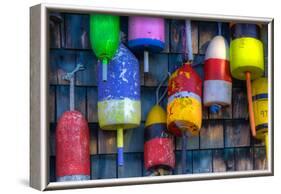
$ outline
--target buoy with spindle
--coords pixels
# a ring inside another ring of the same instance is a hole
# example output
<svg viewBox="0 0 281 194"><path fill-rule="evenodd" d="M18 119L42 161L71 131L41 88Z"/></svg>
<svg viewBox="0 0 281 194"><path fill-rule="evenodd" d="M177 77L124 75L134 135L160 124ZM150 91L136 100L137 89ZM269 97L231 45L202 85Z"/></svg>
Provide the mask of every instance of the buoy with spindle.
<svg viewBox="0 0 281 194"><path fill-rule="evenodd" d="M165 76L165 79L162 80L157 88L156 93L156 105L152 107L152 108L148 114L145 124L144 137L144 165L146 170L149 171L150 175L156 176L163 175L172 174L172 170L174 169L175 165L174 145L173 138L167 131L167 116L165 110L159 105L164 98L167 92L167 88L159 98L159 91L162 84L167 80L168 76Z"/></svg>
<svg viewBox="0 0 281 194"><path fill-rule="evenodd" d="M192 48L191 43L191 27L190 20L186 20L187 43L188 57L189 61L185 63L172 74L169 80L168 87L168 94L167 117L167 126L169 131L176 136L182 137L182 156L181 160L182 168L182 174L186 173L186 153L187 137L189 136L198 135L201 127L202 121L202 105L201 101L202 95L202 82L199 76L191 66L193 58Z"/></svg>
<svg viewBox="0 0 281 194"><path fill-rule="evenodd" d="M153 17L141 16L130 16L129 19L128 42L128 46L135 51L139 51L144 52L144 72L149 72L149 52L159 52L163 50L165 46L165 20L162 18Z"/></svg>
<svg viewBox="0 0 281 194"><path fill-rule="evenodd" d="M264 141L266 148L266 152L268 157L268 105L269 107L268 100L268 79L264 77L262 77L257 79L252 82L252 92L253 108L255 121L256 133L256 138L260 140Z"/></svg>
<svg viewBox="0 0 281 194"><path fill-rule="evenodd" d="M204 107L209 107L210 113L214 114L215 113L219 112L222 106L227 106L231 105L232 93L232 80L230 72L229 61L229 47L227 42L225 38L221 34L221 24L219 21L218 26L219 35L214 37L209 44L205 55L204 68L203 101Z"/></svg>
<svg viewBox="0 0 281 194"><path fill-rule="evenodd" d="M254 80L262 76L264 72L264 61L263 44L260 39L260 26L256 24L236 23L232 23L234 24L230 24L231 30L230 55L230 61L231 73L234 78L241 80L246 80L247 91L248 105L249 116L250 124L251 131L253 136L256 136L255 122L254 117L252 101L251 80Z"/></svg>
<svg viewBox="0 0 281 194"><path fill-rule="evenodd" d="M117 50L119 43L120 25L119 16L110 15L104 14L91 14L90 17L90 40L92 48L94 52L98 59L102 61L102 77L103 81L107 81L107 66L109 62L115 54Z"/></svg>
<svg viewBox="0 0 281 194"><path fill-rule="evenodd" d="M90 180L90 155L89 140L90 142L88 123L84 116L78 111L74 107L75 103L74 96L75 92L74 91L75 87L74 83L75 81L74 77L76 72L85 69L80 63L72 72L68 73L63 77L70 82L70 110L63 113L59 120L57 124L56 131L56 179L58 182L67 181Z"/></svg>
<svg viewBox="0 0 281 194"><path fill-rule="evenodd" d="M102 67L100 63L98 63L98 117L100 128L104 130L117 130L117 141L118 163L119 166L123 166L124 162L123 157L123 129L128 129L137 127L140 123L141 115L140 88L140 82L139 65L138 61L134 55L122 44L120 44L117 52L110 62L108 68L108 79L105 83L102 78Z"/></svg>

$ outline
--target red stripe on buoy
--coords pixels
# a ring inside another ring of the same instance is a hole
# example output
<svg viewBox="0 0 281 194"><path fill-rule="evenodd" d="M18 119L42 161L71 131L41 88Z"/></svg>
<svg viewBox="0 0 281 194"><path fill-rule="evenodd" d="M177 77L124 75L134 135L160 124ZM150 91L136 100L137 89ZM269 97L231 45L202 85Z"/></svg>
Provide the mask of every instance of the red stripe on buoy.
<svg viewBox="0 0 281 194"><path fill-rule="evenodd" d="M230 72L229 61L227 60L222 59L210 58L211 59L207 59L204 63L205 63L204 68L204 80L222 80L232 82L232 80Z"/></svg>
<svg viewBox="0 0 281 194"><path fill-rule="evenodd" d="M171 137L163 138L158 137L160 138L155 138L145 142L144 147L144 164L146 169L148 170L154 167L161 166L165 166L172 169L175 167L174 147L173 140Z"/></svg>
<svg viewBox="0 0 281 194"><path fill-rule="evenodd" d="M202 97L202 83L201 79L191 66L191 65L186 63L176 71L173 73L169 81L168 88L168 96L170 96L174 94L179 92L184 91L192 92Z"/></svg>

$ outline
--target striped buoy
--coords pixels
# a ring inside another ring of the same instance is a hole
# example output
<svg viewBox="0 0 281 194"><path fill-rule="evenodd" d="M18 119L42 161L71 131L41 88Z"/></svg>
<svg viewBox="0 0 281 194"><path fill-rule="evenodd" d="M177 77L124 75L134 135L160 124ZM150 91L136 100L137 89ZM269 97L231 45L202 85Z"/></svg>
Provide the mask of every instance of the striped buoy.
<svg viewBox="0 0 281 194"><path fill-rule="evenodd" d="M201 102L202 92L202 82L199 76L193 69L190 64L185 64L175 71L171 76L169 80L168 87L168 96L167 115L168 113L167 122L168 130L172 133L177 136L181 136L182 132L186 132L191 135L198 135L199 131L201 127L202 119L202 106Z"/></svg>
<svg viewBox="0 0 281 194"><path fill-rule="evenodd" d="M257 79L252 82L252 94L253 106L254 114L256 129L257 135L256 133L256 138L265 142L267 154L268 152L268 105L269 107L268 100L268 79L264 77L262 77Z"/></svg>
<svg viewBox="0 0 281 194"><path fill-rule="evenodd" d="M109 64L108 69L108 79L105 83L102 78L102 70L100 62L98 65L98 118L101 129L108 130L117 130L117 141L118 163L119 166L122 166L124 162L123 159L123 129L135 128L135 127L139 126L141 118L140 86L139 63L135 56L121 43L116 54L113 58Z"/></svg>
<svg viewBox="0 0 281 194"><path fill-rule="evenodd" d="M205 56L204 67L204 85L203 100L204 106L209 107L213 107L213 105L220 106L227 106L231 104L232 94L232 79L230 74L229 63L229 48L227 42L223 36L215 36L212 40L208 46ZM214 109L210 108L211 112Z"/></svg>

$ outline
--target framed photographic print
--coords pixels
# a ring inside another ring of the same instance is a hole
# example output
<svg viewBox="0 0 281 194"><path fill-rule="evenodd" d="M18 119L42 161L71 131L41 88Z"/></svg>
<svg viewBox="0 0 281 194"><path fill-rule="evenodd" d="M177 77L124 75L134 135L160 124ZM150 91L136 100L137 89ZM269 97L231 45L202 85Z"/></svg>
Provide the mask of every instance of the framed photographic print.
<svg viewBox="0 0 281 194"><path fill-rule="evenodd" d="M30 186L39 190L47 190L156 183L273 175L273 19L251 17L169 12L164 11L135 10L66 5L40 4L30 8L30 70L31 74L30 99L31 103L30 160Z"/></svg>

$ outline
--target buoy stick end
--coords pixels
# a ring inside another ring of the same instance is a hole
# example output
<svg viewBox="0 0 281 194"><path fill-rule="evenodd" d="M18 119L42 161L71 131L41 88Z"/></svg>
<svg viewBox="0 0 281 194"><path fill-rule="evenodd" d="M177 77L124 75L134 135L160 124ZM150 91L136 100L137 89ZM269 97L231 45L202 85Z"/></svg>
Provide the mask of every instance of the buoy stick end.
<svg viewBox="0 0 281 194"><path fill-rule="evenodd" d="M250 72L246 72L246 82L247 90L248 106L249 118L250 122L250 126L253 138L254 137L256 136L256 132L254 116L253 107L252 98L251 81L251 74Z"/></svg>
<svg viewBox="0 0 281 194"><path fill-rule="evenodd" d="M144 71L145 73L149 72L149 52L148 51L144 51Z"/></svg>
<svg viewBox="0 0 281 194"><path fill-rule="evenodd" d="M118 128L117 131L117 146L118 162L118 166L123 166L124 164L123 149L123 130L122 128Z"/></svg>
<svg viewBox="0 0 281 194"><path fill-rule="evenodd" d="M107 66L108 62L107 58L103 58L105 59L102 59L102 77L103 81L107 81Z"/></svg>

